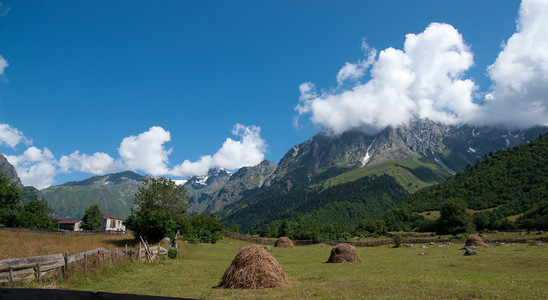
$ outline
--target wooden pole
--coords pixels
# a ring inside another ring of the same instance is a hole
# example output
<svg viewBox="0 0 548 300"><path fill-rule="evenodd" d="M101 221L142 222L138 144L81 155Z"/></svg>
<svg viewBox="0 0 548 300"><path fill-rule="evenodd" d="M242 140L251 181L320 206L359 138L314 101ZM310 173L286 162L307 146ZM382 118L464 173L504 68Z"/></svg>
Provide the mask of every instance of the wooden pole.
<svg viewBox="0 0 548 300"><path fill-rule="evenodd" d="M87 252L88 251L84 252L84 272L87 273L88 263L88 259Z"/></svg>
<svg viewBox="0 0 548 300"><path fill-rule="evenodd" d="M141 258L141 241L139 241L138 255L137 258L139 261Z"/></svg>
<svg viewBox="0 0 548 300"><path fill-rule="evenodd" d="M13 271L12 267L9 267L9 278L12 285L13 285L14 281Z"/></svg>
<svg viewBox="0 0 548 300"><path fill-rule="evenodd" d="M38 262L36 265L36 275L39 280L41 276L41 270L40 265Z"/></svg>
<svg viewBox="0 0 548 300"><path fill-rule="evenodd" d="M126 259L125 257L126 261L127 259L128 251L127 244L125 244L125 253L124 251L125 254Z"/></svg>
<svg viewBox="0 0 548 300"><path fill-rule="evenodd" d="M65 252L64 261L65 261L64 274L65 278L68 278L68 251Z"/></svg>
<svg viewBox="0 0 548 300"><path fill-rule="evenodd" d="M118 262L119 264L120 262L120 258L119 253L117 248L115 248L116 258L116 259Z"/></svg>

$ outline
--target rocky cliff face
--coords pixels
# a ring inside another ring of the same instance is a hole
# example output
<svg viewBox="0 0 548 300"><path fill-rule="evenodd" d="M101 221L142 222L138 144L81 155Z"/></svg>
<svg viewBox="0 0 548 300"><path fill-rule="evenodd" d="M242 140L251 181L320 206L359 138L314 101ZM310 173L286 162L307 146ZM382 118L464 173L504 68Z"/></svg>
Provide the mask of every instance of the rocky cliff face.
<svg viewBox="0 0 548 300"><path fill-rule="evenodd" d="M230 204L236 202L261 190L262 188L270 186L272 180L273 174L277 167L275 163L265 160L256 166L250 167L244 167L240 169L230 177L230 179L218 192L212 199L212 200L206 211L214 213L219 211Z"/></svg>
<svg viewBox="0 0 548 300"><path fill-rule="evenodd" d="M390 160L409 160L425 158L435 159L442 167L452 171L458 171L473 163L486 154L511 147L534 140L548 129L539 127L526 130L509 131L503 128L462 126L445 125L427 120L416 119L404 125L396 127L389 127L376 134L368 134L356 131L344 133L338 136L328 136L321 132L309 140L292 148L281 160L275 173L275 181L287 181L288 185L312 183L316 180L328 178L352 169L368 165L374 165Z"/></svg>
<svg viewBox="0 0 548 300"><path fill-rule="evenodd" d="M189 212L194 213L201 213L208 212L208 207L211 203L213 198L217 193L228 182L231 177L232 173L222 169L211 169L206 176L193 176L183 181L184 186L188 189L188 195L192 198L190 204Z"/></svg>
<svg viewBox="0 0 548 300"><path fill-rule="evenodd" d="M18 187L23 191L23 202L31 200L43 200L43 196L39 190L31 186L24 186L21 181L13 165L10 164L4 156L0 153L0 173L8 177Z"/></svg>
<svg viewBox="0 0 548 300"><path fill-rule="evenodd" d="M2 174L7 177L20 188L24 187L23 186L19 177L13 165L10 164L5 157L1 153L0 155L0 174Z"/></svg>

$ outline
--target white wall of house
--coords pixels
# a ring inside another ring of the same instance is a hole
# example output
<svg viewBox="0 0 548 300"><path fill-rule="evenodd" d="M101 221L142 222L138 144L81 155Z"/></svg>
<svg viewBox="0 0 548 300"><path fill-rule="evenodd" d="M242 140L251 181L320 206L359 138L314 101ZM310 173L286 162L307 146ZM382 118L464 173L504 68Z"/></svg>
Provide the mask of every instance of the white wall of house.
<svg viewBox="0 0 548 300"><path fill-rule="evenodd" d="M126 229L124 224L123 226L123 222L122 220L107 218L105 218L103 224L103 229L107 231L125 231Z"/></svg>

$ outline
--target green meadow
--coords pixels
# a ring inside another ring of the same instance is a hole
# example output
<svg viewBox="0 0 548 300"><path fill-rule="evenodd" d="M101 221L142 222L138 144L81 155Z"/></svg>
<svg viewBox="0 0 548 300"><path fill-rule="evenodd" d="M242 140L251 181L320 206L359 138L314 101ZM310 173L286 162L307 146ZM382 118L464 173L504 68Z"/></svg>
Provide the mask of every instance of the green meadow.
<svg viewBox="0 0 548 300"><path fill-rule="evenodd" d="M510 244L480 248L476 256L463 256L462 244L453 244L443 249L440 244L395 248L388 246L356 248L364 262L360 263L326 264L332 246L321 244L306 246L298 246L294 249L272 248L271 254L276 258L289 278L291 284L285 287L251 290L229 290L215 288L225 271L240 248L251 244L244 241L225 238L216 244L190 244L179 242L180 257L176 259L167 259L154 263L127 263L104 267L92 273L76 275L66 280L49 283L44 282L41 287L81 290L212 299L272 299L279 298L302 299L316 298L321 299L344 299L375 298L392 299L485 298L548 299L548 248L544 246L534 246L527 244Z"/></svg>

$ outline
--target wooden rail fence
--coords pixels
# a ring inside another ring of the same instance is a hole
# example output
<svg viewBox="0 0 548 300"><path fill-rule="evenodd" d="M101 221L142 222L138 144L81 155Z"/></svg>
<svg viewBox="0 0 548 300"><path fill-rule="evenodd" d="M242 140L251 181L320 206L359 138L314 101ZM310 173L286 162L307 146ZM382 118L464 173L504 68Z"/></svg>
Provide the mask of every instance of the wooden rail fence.
<svg viewBox="0 0 548 300"><path fill-rule="evenodd" d="M56 254L30 257L5 259L0 261L0 285L10 283L23 282L23 283L38 279L57 270L61 270L64 277L67 278L70 270L69 265L77 262L83 259L83 267L84 273L88 273L88 265L91 257L94 264L103 265L107 264L109 259L111 263L120 263L123 259L132 261L145 259L151 262L158 259L162 255L166 255L168 250L160 245L156 246L150 247L144 241L142 246L140 241L138 250L128 249L126 245L125 250L119 252L117 248L113 251L110 251L100 248L79 253L69 256L67 251L65 254Z"/></svg>
<svg viewBox="0 0 548 300"><path fill-rule="evenodd" d="M394 244L394 240L391 238L386 239L380 239L361 241L345 241L324 239L310 240L292 240L293 244L302 246L307 245L322 243L330 245L336 245L340 243L347 243L359 247L363 247L378 246ZM406 237L403 243L410 244L417 244L434 242L437 243L444 243L448 242L457 243L465 243L464 239L426 237L420 238L410 238ZM277 239L275 238L261 238L240 234L228 232L222 232L223 235L231 238L243 240L254 243L269 245L274 245ZM520 238L507 238L505 239L484 239L485 242L493 244L500 243L526 243L531 241L532 239ZM548 237L542 237L533 239L537 241L548 242Z"/></svg>

